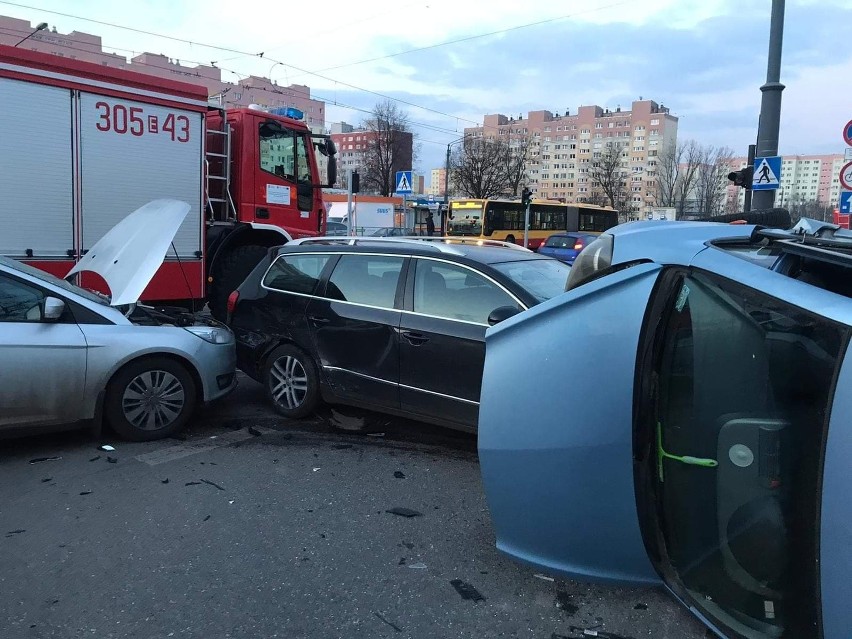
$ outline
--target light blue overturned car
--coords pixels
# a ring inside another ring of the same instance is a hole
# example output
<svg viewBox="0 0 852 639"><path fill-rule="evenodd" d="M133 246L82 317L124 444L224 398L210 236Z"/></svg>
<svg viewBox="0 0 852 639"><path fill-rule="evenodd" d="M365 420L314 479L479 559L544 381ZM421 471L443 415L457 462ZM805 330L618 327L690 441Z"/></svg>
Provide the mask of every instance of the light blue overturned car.
<svg viewBox="0 0 852 639"><path fill-rule="evenodd" d="M852 359L846 361L852 317L852 233L833 225L804 219L789 231L710 223L637 222L614 227L583 250L573 265L566 293L489 329L480 409L479 446L482 475L500 550L541 570L576 579L665 586L721 637L847 639L852 631Z"/></svg>

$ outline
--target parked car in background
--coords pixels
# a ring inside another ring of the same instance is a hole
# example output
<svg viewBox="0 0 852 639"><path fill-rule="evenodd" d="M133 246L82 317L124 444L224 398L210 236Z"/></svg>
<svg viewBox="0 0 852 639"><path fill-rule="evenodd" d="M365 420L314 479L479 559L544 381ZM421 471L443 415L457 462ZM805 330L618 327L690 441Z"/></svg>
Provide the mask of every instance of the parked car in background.
<svg viewBox="0 0 852 639"><path fill-rule="evenodd" d="M551 235L538 247L537 252L540 254L555 258L568 264L573 264L575 259L582 249L596 239L598 235L593 235L576 232L566 232Z"/></svg>
<svg viewBox="0 0 852 639"><path fill-rule="evenodd" d="M479 451L483 481L500 550L535 567L570 578L634 584L663 584L722 638L846 638L852 625L852 505L848 464L852 449L852 361L847 360L852 324L852 233L830 224L803 220L789 232L753 226L681 222L633 222L613 228L586 247L572 266L567 293L488 330L480 412ZM535 419L517 419L518 407L534 407Z"/></svg>
<svg viewBox="0 0 852 639"><path fill-rule="evenodd" d="M26 433L99 424L100 417L122 437L140 441L171 436L182 428L198 405L225 395L235 386L235 347L232 333L224 324L177 309L154 309L136 303L160 264L190 206L182 202L159 200L148 204L125 218L93 246L68 275L86 271L97 273L106 281L112 293L111 298L84 289L25 264L0 257L0 433Z"/></svg>
<svg viewBox="0 0 852 639"><path fill-rule="evenodd" d="M341 240L298 240L271 251L231 297L229 323L237 338L238 367L263 384L274 406L285 416L299 418L310 414L320 401L353 405L467 430L476 429L487 327L563 292L570 268L560 262L502 242L426 239L361 238Z"/></svg>

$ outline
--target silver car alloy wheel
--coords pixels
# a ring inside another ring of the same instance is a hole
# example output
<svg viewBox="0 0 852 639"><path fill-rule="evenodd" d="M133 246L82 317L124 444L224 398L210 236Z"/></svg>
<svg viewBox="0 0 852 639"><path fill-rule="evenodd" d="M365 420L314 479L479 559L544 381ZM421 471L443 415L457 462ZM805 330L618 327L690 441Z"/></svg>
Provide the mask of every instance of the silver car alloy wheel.
<svg viewBox="0 0 852 639"><path fill-rule="evenodd" d="M125 389L122 399L122 408L124 416L134 427L144 430L157 430L167 427L178 418L185 405L185 390L179 379L170 372L159 370L152 370L141 373L132 379Z"/></svg>
<svg viewBox="0 0 852 639"><path fill-rule="evenodd" d="M296 409L303 403L308 392L308 379L304 368L297 358L288 355L277 359L273 364L270 371L271 377L271 393L275 402L281 404L289 409Z"/></svg>

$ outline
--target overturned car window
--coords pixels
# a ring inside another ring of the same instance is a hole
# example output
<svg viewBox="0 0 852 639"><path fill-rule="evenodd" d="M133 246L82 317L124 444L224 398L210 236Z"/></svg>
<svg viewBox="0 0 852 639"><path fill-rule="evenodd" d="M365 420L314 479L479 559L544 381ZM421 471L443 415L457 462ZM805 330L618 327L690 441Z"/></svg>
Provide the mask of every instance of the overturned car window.
<svg viewBox="0 0 852 639"><path fill-rule="evenodd" d="M658 545L660 568L701 612L738 637L814 637L818 635L818 552L821 455L827 433L830 397L844 335L839 327L777 299L709 275L697 274L679 278L661 322L649 377L654 380L642 425L652 442L647 460L657 532L645 530L649 543Z"/></svg>

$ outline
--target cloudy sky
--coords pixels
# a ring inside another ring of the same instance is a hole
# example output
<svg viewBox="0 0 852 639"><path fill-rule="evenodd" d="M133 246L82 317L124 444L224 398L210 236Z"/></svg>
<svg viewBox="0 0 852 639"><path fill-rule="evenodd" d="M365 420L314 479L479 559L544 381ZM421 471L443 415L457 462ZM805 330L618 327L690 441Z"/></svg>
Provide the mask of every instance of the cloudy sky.
<svg viewBox="0 0 852 639"><path fill-rule="evenodd" d="M24 0L14 3L0 1L0 14L55 25L60 32L76 30L102 35L105 49L129 56L146 50L188 62L216 62L227 81L250 74L270 76L280 84L292 82L310 85L313 95L328 102L328 120L357 124L382 96L398 99L411 118L420 146L418 167L423 172L442 165L447 143L461 136L465 127L481 123L484 114L499 113L515 116L539 109L563 112L587 104L626 108L641 96L666 104L680 119L680 138L729 147L743 154L756 135L761 85L765 78L771 0L595 0L556 2L549 0L379 0L244 4L222 0L137 0L131 4L112 0ZM787 0L782 79L784 85L780 150L784 154L842 152L841 128L852 116L852 48L845 45L852 19L852 0Z"/></svg>

